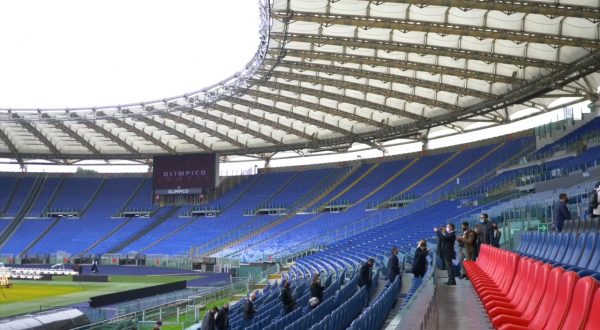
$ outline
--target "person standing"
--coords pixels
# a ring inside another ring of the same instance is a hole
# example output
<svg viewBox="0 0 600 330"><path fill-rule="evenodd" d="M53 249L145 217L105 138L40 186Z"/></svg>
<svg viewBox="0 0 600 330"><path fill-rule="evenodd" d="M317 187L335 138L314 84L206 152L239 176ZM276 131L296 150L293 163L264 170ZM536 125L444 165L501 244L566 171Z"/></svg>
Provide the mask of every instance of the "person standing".
<svg viewBox="0 0 600 330"><path fill-rule="evenodd" d="M451 260L455 258L454 244L456 240L455 228L454 224L451 223L446 226L446 234L443 234L438 228L434 228L434 231L442 242L442 247L441 251L444 261L446 267L448 272L448 281L444 284L449 285L456 285L454 267Z"/></svg>
<svg viewBox="0 0 600 330"><path fill-rule="evenodd" d="M218 312L218 307L214 306L207 311L206 312L205 316L201 325L201 329L204 330L215 330L215 316Z"/></svg>
<svg viewBox="0 0 600 330"><path fill-rule="evenodd" d="M310 292L309 307L312 309L316 307L323 302L323 299L324 287L321 283L319 274L315 274L312 279L312 282L310 286Z"/></svg>
<svg viewBox="0 0 600 330"><path fill-rule="evenodd" d="M588 214L590 215L590 219L600 218L600 205L598 196L600 193L600 182L597 182L594 188L591 192L589 196L589 203Z"/></svg>
<svg viewBox="0 0 600 330"><path fill-rule="evenodd" d="M229 310L229 304L225 303L222 308L218 311L215 321L215 329L218 330L227 330L229 326L229 318L228 314Z"/></svg>
<svg viewBox="0 0 600 330"><path fill-rule="evenodd" d="M500 247L500 244L501 232L498 227L497 223L492 223L493 233L493 238L492 243L491 245L498 248Z"/></svg>
<svg viewBox="0 0 600 330"><path fill-rule="evenodd" d="M295 309L296 305L296 302L293 296L291 288L291 284L288 280L284 280L283 286L281 290L281 294L280 297L283 307L284 313L287 314L291 312Z"/></svg>
<svg viewBox="0 0 600 330"><path fill-rule="evenodd" d="M395 279L399 274L400 273L400 269L399 260L397 256L398 252L398 249L395 245L391 250L391 256L388 261L388 281L389 283L393 283Z"/></svg>
<svg viewBox="0 0 600 330"><path fill-rule="evenodd" d="M429 251L427 248L427 244L425 240L420 240L418 243L413 260L412 267L412 272L415 277L420 278L424 276L427 270L427 258Z"/></svg>
<svg viewBox="0 0 600 330"><path fill-rule="evenodd" d="M442 240L438 237L438 239L436 249L436 263L435 261L436 267L440 270L446 270L445 267L442 254L442 248L443 244ZM442 234L446 234L446 226L442 226L441 229Z"/></svg>
<svg viewBox="0 0 600 330"><path fill-rule="evenodd" d="M469 229L469 223L465 221L461 224L462 234L461 236L457 237L459 244L459 262L461 267L462 273L458 278L464 279L468 279L463 263L465 260L470 261L474 260L475 245L477 240L477 233L474 231Z"/></svg>
<svg viewBox="0 0 600 330"><path fill-rule="evenodd" d="M372 278L371 273L372 267L374 264L374 260L373 258L369 258L367 262L362 265L360 269L359 276L358 286L362 288L362 287L366 285L369 290L370 290L372 282Z"/></svg>
<svg viewBox="0 0 600 330"><path fill-rule="evenodd" d="M244 319L248 321L253 319L254 313L255 315L255 310L253 306L253 303L256 299L256 294L252 293L249 298L248 300L247 298L244 308Z"/></svg>
<svg viewBox="0 0 600 330"><path fill-rule="evenodd" d="M493 238L493 229L489 220L488 214L482 213L479 219L480 223L476 225L477 241L475 255L475 259L476 259L480 250L481 245L484 244L491 245Z"/></svg>
<svg viewBox="0 0 600 330"><path fill-rule="evenodd" d="M553 209L553 220L554 230L557 232L561 232L563 227L564 220L571 220L572 217L567 205L569 200L566 193L560 193L559 196L559 200L554 202Z"/></svg>
<svg viewBox="0 0 600 330"><path fill-rule="evenodd" d="M98 272L98 262L95 258L92 263L91 270L91 272L96 273Z"/></svg>

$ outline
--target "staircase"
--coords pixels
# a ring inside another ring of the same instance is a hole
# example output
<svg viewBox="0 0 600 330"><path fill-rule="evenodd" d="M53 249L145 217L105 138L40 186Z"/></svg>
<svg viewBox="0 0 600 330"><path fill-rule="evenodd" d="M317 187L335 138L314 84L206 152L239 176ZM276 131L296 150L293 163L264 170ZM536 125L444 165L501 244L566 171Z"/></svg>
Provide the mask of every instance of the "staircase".
<svg viewBox="0 0 600 330"><path fill-rule="evenodd" d="M358 170L359 166L351 168L343 177L329 187L319 195L311 200L305 205L298 208L268 224L253 231L247 233L243 229L248 228L255 220L249 222L241 226L226 233L220 237L214 239L206 243L200 247L200 251L205 255L210 255L219 251L236 245L245 240L256 236L290 219L298 213L308 209L320 201L330 193L333 191ZM216 242L227 240L227 236L234 236L228 240L229 242L211 249L206 252L202 252L206 249L210 248L210 246ZM240 237L237 235L244 235Z"/></svg>
<svg viewBox="0 0 600 330"><path fill-rule="evenodd" d="M41 217L45 217L45 215L48 210L54 202L56 198L61 190L64 184L65 180L66 179L62 178L58 184L52 194L48 200L48 201L44 207L40 215Z"/></svg>
<svg viewBox="0 0 600 330"><path fill-rule="evenodd" d="M79 217L82 218L85 213L93 204L97 198L100 192L103 188L107 181L107 179L103 179L102 181L94 192L94 193L91 198L90 198L86 204L79 213Z"/></svg>
<svg viewBox="0 0 600 330"><path fill-rule="evenodd" d="M58 223L60 219L61 218L55 218L49 226L41 233L30 243L17 255L24 255L34 246L52 230ZM39 220L42 221L48 221L46 220Z"/></svg>
<svg viewBox="0 0 600 330"><path fill-rule="evenodd" d="M179 210L182 206L170 206L168 211L167 211L161 216L151 223L137 232L132 234L129 238L123 241L110 249L108 253L116 253L120 251L146 234L157 227L165 221L170 218L174 216Z"/></svg>
<svg viewBox="0 0 600 330"><path fill-rule="evenodd" d="M149 179L148 178L144 178L138 185L134 191L132 192L128 198L119 209L119 212L123 212L122 211L127 209L127 208L131 202L138 194L145 184Z"/></svg>
<svg viewBox="0 0 600 330"><path fill-rule="evenodd" d="M226 205L225 205L221 211L223 212L236 203L256 184L261 176L262 175L255 175L252 182L237 196L231 201Z"/></svg>
<svg viewBox="0 0 600 330"><path fill-rule="evenodd" d="M296 177L300 174L300 172L296 172L285 182L272 194L265 201L261 203L261 207L260 205L259 208L264 207L262 206L267 207L269 202L271 201L292 182L294 181Z"/></svg>
<svg viewBox="0 0 600 330"><path fill-rule="evenodd" d="M80 256L83 255L87 253L92 249L97 246L104 241L117 232L131 221L132 221L132 218L128 218L120 224L115 228L108 233L106 234L91 245L76 255Z"/></svg>
<svg viewBox="0 0 600 330"><path fill-rule="evenodd" d="M340 192L331 198L319 208L319 212L323 210L325 206L341 197L342 196L352 188L366 177L378 167L379 167L381 163L374 163L367 171L357 178Z"/></svg>
<svg viewBox="0 0 600 330"><path fill-rule="evenodd" d="M171 237L179 232L196 221L198 219L196 218L191 220L190 220L185 223L174 230L168 233L162 237L148 245L141 249L138 253L142 253L154 246L158 244L162 241Z"/></svg>
<svg viewBox="0 0 600 330"><path fill-rule="evenodd" d="M465 186L461 191L466 191L470 188L489 178L500 174L499 171L505 168L511 164L514 164L515 160L525 155L529 154L535 150L535 144L534 142L529 145L521 150L520 152L513 155L512 157L501 163L495 168L479 178ZM496 187L503 192L505 191L502 187Z"/></svg>
<svg viewBox="0 0 600 330"><path fill-rule="evenodd" d="M432 194L436 191L442 188L448 184L448 183L453 182L457 178L472 168L504 146L507 143L500 143L492 149L478 159L474 162L464 168L459 172L447 180L437 187L431 190L424 195L422 196L424 197L428 196Z"/></svg>
<svg viewBox="0 0 600 330"><path fill-rule="evenodd" d="M0 249L2 248L15 232L21 224L26 215L28 214L33 205L40 193L46 181L46 177L37 177L34 182L30 191L21 208L17 214L7 227L0 233Z"/></svg>
<svg viewBox="0 0 600 330"><path fill-rule="evenodd" d="M393 198L397 196L401 196L405 193L409 191L424 181L432 175L438 170L444 166L453 159L458 156L461 152L462 151L457 151L433 169L428 173L420 178L409 186L400 192L390 198L383 203L381 204L386 205L393 199Z"/></svg>
<svg viewBox="0 0 600 330"><path fill-rule="evenodd" d="M13 184L13 188L10 193L9 197L6 202L0 213L0 215L4 215L9 208L13 201L14 197L16 193L17 192L22 180L22 178L17 178L17 179L14 185Z"/></svg>
<svg viewBox="0 0 600 330"><path fill-rule="evenodd" d="M408 164L401 169L389 178L379 186L374 189L369 193L360 199L352 205L349 208L353 207L359 204L384 188L390 183L415 164L419 159L420 158L415 158Z"/></svg>

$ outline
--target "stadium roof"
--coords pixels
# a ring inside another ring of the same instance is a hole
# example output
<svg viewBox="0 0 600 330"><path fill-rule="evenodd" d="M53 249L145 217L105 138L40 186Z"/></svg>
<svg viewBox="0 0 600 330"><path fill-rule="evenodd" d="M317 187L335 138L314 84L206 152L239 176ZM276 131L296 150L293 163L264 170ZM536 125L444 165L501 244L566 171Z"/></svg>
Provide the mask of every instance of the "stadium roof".
<svg viewBox="0 0 600 330"><path fill-rule="evenodd" d="M551 104L560 98L574 102L597 99L600 80L600 6L597 0L540 1L426 0L271 0L262 0L260 16L262 20L260 47L245 69L215 85L184 95L136 104L74 109L0 109L0 156L18 159L78 160L83 159L145 159L153 155L199 152L217 152L224 155L262 155L285 150L345 150L354 143L363 143L379 149L381 142L402 138L425 140L434 131L449 128L458 132L510 122L514 113L530 107L540 112L552 110Z"/></svg>

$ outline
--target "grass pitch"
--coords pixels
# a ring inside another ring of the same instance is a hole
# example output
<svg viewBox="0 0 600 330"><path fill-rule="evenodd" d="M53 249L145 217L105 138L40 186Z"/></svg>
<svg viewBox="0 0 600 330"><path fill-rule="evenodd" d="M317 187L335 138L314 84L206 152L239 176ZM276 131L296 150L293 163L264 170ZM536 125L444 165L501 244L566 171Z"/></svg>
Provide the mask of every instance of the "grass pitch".
<svg viewBox="0 0 600 330"><path fill-rule="evenodd" d="M104 283L82 282L73 282L71 276L54 277L52 281L42 281L24 280L12 281L13 288L3 288L0 292L0 318L56 307L71 305L88 301L90 297L160 284L197 278L199 276L122 276L109 276L109 282Z"/></svg>

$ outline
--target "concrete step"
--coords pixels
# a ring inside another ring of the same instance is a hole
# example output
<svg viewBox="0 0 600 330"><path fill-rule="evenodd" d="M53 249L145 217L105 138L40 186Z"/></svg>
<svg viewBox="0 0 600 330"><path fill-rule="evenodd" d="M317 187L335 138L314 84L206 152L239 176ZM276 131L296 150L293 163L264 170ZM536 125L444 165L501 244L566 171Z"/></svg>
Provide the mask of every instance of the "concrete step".
<svg viewBox="0 0 600 330"><path fill-rule="evenodd" d="M282 274L278 273L276 274L270 274L268 277L269 280L274 279L279 279L279 281L282 277Z"/></svg>

